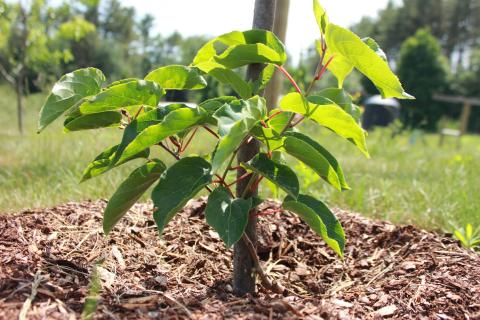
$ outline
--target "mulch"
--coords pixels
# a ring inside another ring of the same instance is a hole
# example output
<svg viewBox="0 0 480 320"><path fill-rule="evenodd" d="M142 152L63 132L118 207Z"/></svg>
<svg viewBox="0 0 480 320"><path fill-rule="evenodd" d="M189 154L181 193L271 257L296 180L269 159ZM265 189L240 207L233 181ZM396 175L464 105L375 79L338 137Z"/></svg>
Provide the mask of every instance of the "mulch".
<svg viewBox="0 0 480 320"><path fill-rule="evenodd" d="M231 293L232 250L226 249L216 233L204 223L204 198L191 202L167 227L163 237L159 239L152 217L151 204L137 204L108 237L104 237L101 228L102 212L106 202L102 201L64 204L56 207L0 215L0 319L13 319L25 315L27 319L79 319L87 295L93 265L101 262L96 269L101 279L102 289L95 318L102 319L361 319L399 318L408 319L480 319L480 255L462 248L451 236L432 233L410 226L396 226L386 222L372 220L340 210L335 210L345 229L347 240L345 259L341 260L303 223L295 215L284 211L260 217L261 226L258 252L268 276L288 289L284 295L271 293L261 287L254 296L239 299ZM278 203L266 201L261 210L278 209Z"/></svg>

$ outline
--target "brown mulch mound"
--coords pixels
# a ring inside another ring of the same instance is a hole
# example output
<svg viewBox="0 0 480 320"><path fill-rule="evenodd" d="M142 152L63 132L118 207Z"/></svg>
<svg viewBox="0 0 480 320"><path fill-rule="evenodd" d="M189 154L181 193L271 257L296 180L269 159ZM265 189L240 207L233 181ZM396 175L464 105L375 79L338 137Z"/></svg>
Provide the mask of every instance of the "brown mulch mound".
<svg viewBox="0 0 480 320"><path fill-rule="evenodd" d="M102 235L101 224L104 201L65 204L54 208L27 211L0 216L0 319L14 319L23 311L29 319L49 318L72 319L80 317L87 294L92 266L103 258L103 264L97 268L102 284L102 292L96 315L100 319L138 319L147 318L170 319L372 319L382 318L435 319L480 319L480 255L462 248L450 237L427 232L411 226L397 227L387 222L375 221L336 209L347 235L346 259L340 261L307 226L287 211L260 217L262 227L258 251L268 275L286 287L288 292L283 295L273 294L261 288L256 295L237 299L231 292L232 251L226 249L216 234L205 224L203 215L204 199L191 202L166 228L163 238L159 239L151 217L151 204L137 204L107 238ZM278 203L266 202L261 209L278 208Z"/></svg>

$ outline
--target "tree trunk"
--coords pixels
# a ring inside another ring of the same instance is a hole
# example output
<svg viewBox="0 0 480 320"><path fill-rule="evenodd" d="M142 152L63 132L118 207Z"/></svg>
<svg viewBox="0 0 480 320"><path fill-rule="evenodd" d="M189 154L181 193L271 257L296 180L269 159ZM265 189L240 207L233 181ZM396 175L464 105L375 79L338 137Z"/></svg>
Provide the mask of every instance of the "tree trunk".
<svg viewBox="0 0 480 320"><path fill-rule="evenodd" d="M24 78L20 75L19 75L16 80L16 86L15 84L17 103L17 110L18 128L21 135L23 135L23 84Z"/></svg>
<svg viewBox="0 0 480 320"><path fill-rule="evenodd" d="M290 0L277 0L276 6L274 28L273 26L273 31L280 40L285 43L288 20L288 16ZM267 86L265 90L265 97L267 101L267 105L270 110L276 107L278 102L279 95L282 90L283 82L278 70L275 70L274 74L272 78Z"/></svg>
<svg viewBox="0 0 480 320"><path fill-rule="evenodd" d="M233 270L233 281L234 293L238 296L244 296L245 294L255 292L255 275L253 270L254 264L247 247L243 241L238 241L234 247ZM274 22L275 8L276 0L256 0L255 3L253 23L253 29L259 29L272 30ZM250 143L247 143L240 147L237 158L239 163L247 161L254 157L259 151L260 143L253 138ZM255 246L256 244L256 226L257 220L253 209L250 213L249 222L245 231L246 234ZM247 70L247 80L254 80L258 78L264 66L260 64L250 64ZM247 186L250 176L238 183L236 192L238 197L242 197ZM237 171L237 177L241 177L245 172L244 168ZM255 190L248 194L248 196L255 196L259 191Z"/></svg>

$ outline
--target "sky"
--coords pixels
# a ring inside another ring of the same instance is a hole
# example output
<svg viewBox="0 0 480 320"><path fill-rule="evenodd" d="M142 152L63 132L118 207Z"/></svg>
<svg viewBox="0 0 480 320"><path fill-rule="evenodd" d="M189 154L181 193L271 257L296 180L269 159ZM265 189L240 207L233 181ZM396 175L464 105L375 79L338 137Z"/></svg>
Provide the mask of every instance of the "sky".
<svg viewBox="0 0 480 320"><path fill-rule="evenodd" d="M143 15L150 12L156 19L155 30L164 36L176 31L185 36L202 34L214 37L235 30L246 30L251 28L254 0L121 0L126 5L134 7L139 15ZM312 10L312 0L290 0L289 20L287 31L286 45L287 49L295 60L300 56L300 52L310 46L318 36L318 30ZM385 7L389 0L321 0L321 3L327 11L331 22L347 27L360 20L361 16L375 16L378 10Z"/></svg>

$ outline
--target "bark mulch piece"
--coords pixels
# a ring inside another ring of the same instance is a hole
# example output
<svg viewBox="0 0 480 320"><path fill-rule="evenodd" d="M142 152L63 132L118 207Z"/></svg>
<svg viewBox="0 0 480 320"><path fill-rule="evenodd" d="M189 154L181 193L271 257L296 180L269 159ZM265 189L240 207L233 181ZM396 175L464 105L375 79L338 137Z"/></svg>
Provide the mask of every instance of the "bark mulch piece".
<svg viewBox="0 0 480 320"><path fill-rule="evenodd" d="M47 209L31 210L0 216L0 320L17 318L22 310L28 319L74 319L80 316L87 293L92 266L103 258L103 263L97 269L103 286L96 315L98 319L224 319L373 319L384 318L427 319L480 319L480 255L462 248L450 237L427 232L411 226L395 226L387 222L375 221L340 210L336 212L346 231L347 241L345 260L339 260L308 227L292 214L284 211L262 217L258 252L268 274L288 289L284 295L273 294L260 288L256 295L241 299L233 296L230 281L232 251L226 249L216 234L205 224L203 215L204 199L191 202L167 227L163 237L159 239L152 217L151 204L137 204L107 238L103 236L101 226L105 201L70 203ZM278 203L266 202L260 209L278 209Z"/></svg>

